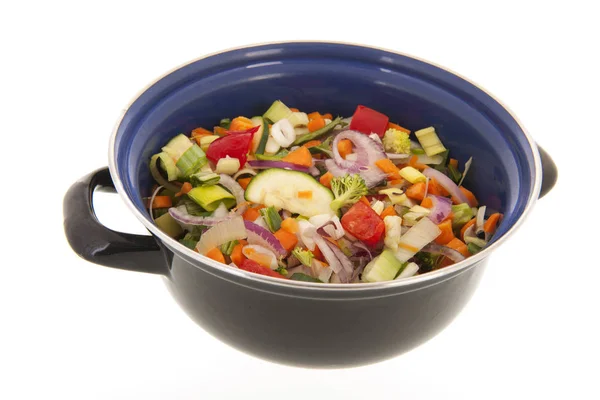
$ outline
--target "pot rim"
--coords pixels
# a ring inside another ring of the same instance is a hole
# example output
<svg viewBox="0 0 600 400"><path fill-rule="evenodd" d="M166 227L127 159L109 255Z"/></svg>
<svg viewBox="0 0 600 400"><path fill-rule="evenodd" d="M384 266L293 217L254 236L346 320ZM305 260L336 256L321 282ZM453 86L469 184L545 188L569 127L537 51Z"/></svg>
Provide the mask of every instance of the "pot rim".
<svg viewBox="0 0 600 400"><path fill-rule="evenodd" d="M505 105L502 101L480 85L458 73L450 69L433 62L405 53L385 48L368 45L339 41L298 41L280 41L257 43L234 47L204 55L186 62L169 70L148 84L136 94L123 110L116 123L109 141L109 170L117 191L127 206L149 231L175 252L183 253L189 258L202 264L228 274L252 281L258 284L267 284L282 287L303 288L308 290L327 291L365 291L381 289L403 288L407 286L416 285L446 277L457 272L461 272L484 259L513 234L516 229L522 224L529 214L538 197L541 188L542 178L542 168L541 159L535 141L511 109ZM514 120L523 132L530 146L534 161L535 167L534 185L523 211L515 223L501 237L478 253L464 260L445 268L400 280L370 283L348 284L320 283L286 280L255 274L219 263L184 246L164 233L141 213L126 193L119 175L115 158L115 147L117 132L126 113L142 94L159 81L174 72L190 64L209 57L233 51L253 48L261 46L295 44L293 43L343 45L382 51L410 58L430 65L450 73L464 80L482 91L504 108ZM199 265L193 264L199 269Z"/></svg>

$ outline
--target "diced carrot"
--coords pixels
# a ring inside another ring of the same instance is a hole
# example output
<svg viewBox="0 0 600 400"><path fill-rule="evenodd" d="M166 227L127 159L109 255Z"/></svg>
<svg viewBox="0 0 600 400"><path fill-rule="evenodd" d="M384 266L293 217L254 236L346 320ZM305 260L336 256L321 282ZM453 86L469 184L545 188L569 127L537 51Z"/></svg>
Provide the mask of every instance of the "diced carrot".
<svg viewBox="0 0 600 400"><path fill-rule="evenodd" d="M449 242L454 238L455 238L452 228L452 222L451 220L447 220L437 225L438 226L442 232L441 233L435 240L436 244L444 245Z"/></svg>
<svg viewBox="0 0 600 400"><path fill-rule="evenodd" d="M318 112L311 112L313 113L309 113L308 116L309 120L317 119L321 118L322 120L323 116Z"/></svg>
<svg viewBox="0 0 600 400"><path fill-rule="evenodd" d="M347 155L352 153L353 147L352 142L347 139L343 139L338 142L338 147L337 145L338 151L339 153L342 158L345 159Z"/></svg>
<svg viewBox="0 0 600 400"><path fill-rule="evenodd" d="M293 218L287 218L281 222L281 229L283 229L290 233L296 234L299 230L299 226L297 220Z"/></svg>
<svg viewBox="0 0 600 400"><path fill-rule="evenodd" d="M248 177L249 178L241 178L237 180L237 181L245 191L252 178Z"/></svg>
<svg viewBox="0 0 600 400"><path fill-rule="evenodd" d="M386 158L375 161L375 163L378 168L387 174L388 180L393 180L402 179L399 173L399 168L390 160Z"/></svg>
<svg viewBox="0 0 600 400"><path fill-rule="evenodd" d="M331 181L333 178L334 177L332 173L330 172L328 172L321 176L319 180L322 185L327 187L330 188L331 188Z"/></svg>
<svg viewBox="0 0 600 400"><path fill-rule="evenodd" d="M423 164L417 162L418 158L418 156L414 155L410 158L409 162L409 166L411 166L416 169L421 170L425 170L423 169L427 168L427 165Z"/></svg>
<svg viewBox="0 0 600 400"><path fill-rule="evenodd" d="M428 208L432 208L433 206L433 202L430 197L426 197L422 200L421 205L423 207Z"/></svg>
<svg viewBox="0 0 600 400"><path fill-rule="evenodd" d="M449 163L449 165L453 166L454 168L458 168L458 160L453 158L450 158Z"/></svg>
<svg viewBox="0 0 600 400"><path fill-rule="evenodd" d="M466 244L464 242L457 238L453 238L452 240L445 244L445 246L453 249L457 251L463 255L463 256L468 257L471 255Z"/></svg>
<svg viewBox="0 0 600 400"><path fill-rule="evenodd" d="M227 134L227 129L224 128L220 126L215 126L213 129L214 134L221 136L223 136Z"/></svg>
<svg viewBox="0 0 600 400"><path fill-rule="evenodd" d="M289 153L284 157L283 156L282 161L287 162L298 165L309 167L313 166L312 156L308 148L302 146L297 149Z"/></svg>
<svg viewBox="0 0 600 400"><path fill-rule="evenodd" d="M298 191L297 193L297 197L300 199L304 199L308 200L312 199L313 195L313 191L311 190L307 190L305 191Z"/></svg>
<svg viewBox="0 0 600 400"><path fill-rule="evenodd" d="M160 208L167 208L172 206L172 200L170 196L155 196L152 205L152 207L150 207L150 199L147 200L146 206L153 209Z"/></svg>
<svg viewBox="0 0 600 400"><path fill-rule="evenodd" d="M184 182L179 192L175 194L175 197L179 197L185 194L186 194L193 189L193 186L188 182Z"/></svg>
<svg viewBox="0 0 600 400"><path fill-rule="evenodd" d="M459 187L459 188L463 194L467 197L469 204L472 207L477 207L479 203L474 195L471 191L467 189L462 186Z"/></svg>
<svg viewBox="0 0 600 400"><path fill-rule="evenodd" d="M390 205L384 209L380 215L380 218L383 219L387 216L396 216L397 214L393 206Z"/></svg>
<svg viewBox="0 0 600 400"><path fill-rule="evenodd" d="M274 233L274 236L278 239L281 244L287 251L291 251L296 245L298 242L298 240L295 234L289 232L283 229L280 229Z"/></svg>
<svg viewBox="0 0 600 400"><path fill-rule="evenodd" d="M316 146L318 146L322 143L321 142L320 140L312 140L307 142L302 146L308 148Z"/></svg>
<svg viewBox="0 0 600 400"><path fill-rule="evenodd" d="M194 139L199 146L201 145L201 138L206 136L210 136L214 135L214 133L208 130L201 127L199 127L192 130L191 134L191 138Z"/></svg>
<svg viewBox="0 0 600 400"><path fill-rule="evenodd" d="M245 246L241 242L234 246L234 247L230 256L232 262L238 266L240 266L244 259L246 259L242 252L242 248Z"/></svg>
<svg viewBox="0 0 600 400"><path fill-rule="evenodd" d="M435 178L430 178L429 181L429 193L436 195L443 196L447 196L450 194L449 193L444 187L439 184Z"/></svg>
<svg viewBox="0 0 600 400"><path fill-rule="evenodd" d="M484 224L483 228L485 232L489 233L493 233L496 229L498 224L499 223L502 216L502 214L498 213L494 213L488 218Z"/></svg>
<svg viewBox="0 0 600 400"><path fill-rule="evenodd" d="M323 115L323 118L326 119L333 120L333 118L332 114L328 113L327 113Z"/></svg>
<svg viewBox="0 0 600 400"><path fill-rule="evenodd" d="M299 109L291 107L290 106L290 110L293 112L299 112Z"/></svg>
<svg viewBox="0 0 600 400"><path fill-rule="evenodd" d="M370 207L371 205L367 197L363 196L358 200L361 202Z"/></svg>
<svg viewBox="0 0 600 400"><path fill-rule="evenodd" d="M446 217L447 218L444 218L442 222L447 221L452 221L453 219L454 215L451 211Z"/></svg>
<svg viewBox="0 0 600 400"><path fill-rule="evenodd" d="M207 257L219 262L224 263L225 263L225 259L223 254L219 248L217 247L213 247L215 248L210 249L206 254Z"/></svg>
<svg viewBox="0 0 600 400"><path fill-rule="evenodd" d="M310 120L307 126L309 132L314 132L324 127L325 125L325 120L322 118L316 118L311 120Z"/></svg>
<svg viewBox="0 0 600 400"><path fill-rule="evenodd" d="M389 186L396 186L404 184L404 179L400 178L402 179L393 179L388 181Z"/></svg>
<svg viewBox="0 0 600 400"><path fill-rule="evenodd" d="M244 131L249 129L253 127L254 123L248 118L242 116L238 116L232 120L229 129L231 131Z"/></svg>
<svg viewBox="0 0 600 400"><path fill-rule="evenodd" d="M461 228L460 235L462 239L463 241L464 239L465 233L470 226L476 223L476 218L473 218L469 221Z"/></svg>
<svg viewBox="0 0 600 400"><path fill-rule="evenodd" d="M406 193L407 197L420 201L424 200L425 194L425 186L426 186L424 182L420 182L414 184L407 188Z"/></svg>
<svg viewBox="0 0 600 400"><path fill-rule="evenodd" d="M260 205L262 206L254 207L249 207L243 214L243 219L253 222L254 221L260 216L260 214L259 210L265 206Z"/></svg>
<svg viewBox="0 0 600 400"><path fill-rule="evenodd" d="M399 125L389 122L388 123L387 129L394 129L410 134L411 131Z"/></svg>
<svg viewBox="0 0 600 400"><path fill-rule="evenodd" d="M258 263L267 268L270 268L273 258L272 256L259 252L252 248L246 248L246 254L244 254L247 258Z"/></svg>

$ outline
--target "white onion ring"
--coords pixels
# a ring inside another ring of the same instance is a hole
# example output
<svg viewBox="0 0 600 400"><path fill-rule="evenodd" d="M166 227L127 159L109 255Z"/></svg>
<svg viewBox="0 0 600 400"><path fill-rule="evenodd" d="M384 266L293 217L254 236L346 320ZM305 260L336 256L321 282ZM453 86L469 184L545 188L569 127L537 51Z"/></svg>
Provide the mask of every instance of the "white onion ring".
<svg viewBox="0 0 600 400"><path fill-rule="evenodd" d="M288 119L284 118L273 124L271 128L270 133L272 137L277 144L282 147L287 147L291 145L296 139L296 133L293 126Z"/></svg>

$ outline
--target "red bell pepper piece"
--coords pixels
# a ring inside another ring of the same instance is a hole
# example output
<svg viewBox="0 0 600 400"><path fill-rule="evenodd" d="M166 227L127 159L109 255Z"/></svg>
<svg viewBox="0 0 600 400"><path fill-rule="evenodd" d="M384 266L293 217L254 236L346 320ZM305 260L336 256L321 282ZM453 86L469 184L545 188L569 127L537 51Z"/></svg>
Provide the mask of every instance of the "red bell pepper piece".
<svg viewBox="0 0 600 400"><path fill-rule="evenodd" d="M269 268L265 267L258 263L254 261L249 259L245 259L241 264L239 268L246 271L255 273L267 276L275 277L285 279L284 276L274 271Z"/></svg>
<svg viewBox="0 0 600 400"><path fill-rule="evenodd" d="M385 115L379 112L365 106L359 104L353 116L349 127L351 130L355 130L368 135L375 132L379 137L383 137L387 128L390 119Z"/></svg>
<svg viewBox="0 0 600 400"><path fill-rule="evenodd" d="M344 215L341 220L341 223L345 230L369 246L375 246L382 237L385 231L385 224L378 214L369 206L360 201L359 201L350 208Z"/></svg>
<svg viewBox="0 0 600 400"><path fill-rule="evenodd" d="M249 153L254 133L259 130L259 126L244 131L234 132L228 132L227 135L217 139L210 144L207 150L206 155L208 159L215 163L220 159L228 156L232 158L237 158L240 162L240 166L242 169L246 162L248 153Z"/></svg>

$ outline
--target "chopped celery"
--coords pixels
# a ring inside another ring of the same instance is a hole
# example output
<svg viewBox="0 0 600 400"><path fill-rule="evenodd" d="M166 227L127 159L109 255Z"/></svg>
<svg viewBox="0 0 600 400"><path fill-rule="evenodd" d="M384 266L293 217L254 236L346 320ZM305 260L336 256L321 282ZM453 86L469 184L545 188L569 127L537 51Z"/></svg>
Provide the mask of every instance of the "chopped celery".
<svg viewBox="0 0 600 400"><path fill-rule="evenodd" d="M282 219L276 209L272 206L264 208L259 210L271 232L275 232L281 228Z"/></svg>
<svg viewBox="0 0 600 400"><path fill-rule="evenodd" d="M462 203L451 207L453 216L452 221L453 228L457 229L461 227L465 224L471 219L472 219L474 215L472 210L470 206L466 203Z"/></svg>
<svg viewBox="0 0 600 400"><path fill-rule="evenodd" d="M320 280L306 274L297 272L293 274L292 275L289 279L298 281L315 282L320 283L324 283Z"/></svg>
<svg viewBox="0 0 600 400"><path fill-rule="evenodd" d="M183 230L177 221L171 217L170 213L165 213L159 217L154 220L155 224L165 233L170 237L174 238L182 234Z"/></svg>
<svg viewBox="0 0 600 400"><path fill-rule="evenodd" d="M479 252L482 248L478 246L474 243L468 243L467 246L468 251L473 255Z"/></svg>
<svg viewBox="0 0 600 400"><path fill-rule="evenodd" d="M220 120L219 126L226 129L229 129L231 123L231 119L229 118L225 118Z"/></svg>
<svg viewBox="0 0 600 400"><path fill-rule="evenodd" d="M177 161L176 165L181 172L183 177L187 177L205 165L208 161L204 152L197 144L194 144L186 150Z"/></svg>
<svg viewBox="0 0 600 400"><path fill-rule="evenodd" d="M293 113L281 100L275 100L272 104L268 110L263 114L263 117L268 119L275 123L282 119L287 118Z"/></svg>
<svg viewBox="0 0 600 400"><path fill-rule="evenodd" d="M341 117L336 117L332 122L326 125L322 128L318 130L308 134L300 136L294 141L293 145L300 145L309 141L317 139L333 130L341 121Z"/></svg>
<svg viewBox="0 0 600 400"><path fill-rule="evenodd" d="M302 264L308 267L311 267L313 258L314 258L314 254L309 250L305 250L299 247L295 247L292 253L300 262Z"/></svg>
<svg viewBox="0 0 600 400"><path fill-rule="evenodd" d="M237 158L230 158L228 155L227 157L219 159L215 169L215 173L221 174L232 175L236 173L240 168L240 160Z"/></svg>
<svg viewBox="0 0 600 400"><path fill-rule="evenodd" d="M309 119L306 113L300 112L292 112L291 116L286 117L293 127L304 126L308 124L309 123Z"/></svg>
<svg viewBox="0 0 600 400"><path fill-rule="evenodd" d="M397 259L392 251L385 249L380 255L367 264L362 274L362 281L367 282L373 282L390 281L395 278L405 264L401 262Z"/></svg>
<svg viewBox="0 0 600 400"><path fill-rule="evenodd" d="M223 254L229 256L231 255L234 248L239 242L238 240L234 240L225 243L220 246L220 249Z"/></svg>
<svg viewBox="0 0 600 400"><path fill-rule="evenodd" d="M205 186L218 184L220 180L220 176L213 172L198 172L190 176L190 182L195 186Z"/></svg>
<svg viewBox="0 0 600 400"><path fill-rule="evenodd" d="M232 207L237 203L235 197L229 192L218 185L194 187L187 195L207 211L214 211L222 201L228 209Z"/></svg>
<svg viewBox="0 0 600 400"><path fill-rule="evenodd" d="M399 174L405 179L411 183L425 182L427 178L421 172L414 168L410 166L409 166L402 168L399 172Z"/></svg>
<svg viewBox="0 0 600 400"><path fill-rule="evenodd" d="M280 265L275 271L282 275L286 276L288 273L287 269L285 267Z"/></svg>
<svg viewBox="0 0 600 400"><path fill-rule="evenodd" d="M425 152L428 156L432 156L443 152L447 150L442 143L439 138L435 131L434 127L428 127L415 132L415 135L419 141Z"/></svg>

